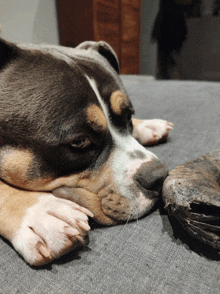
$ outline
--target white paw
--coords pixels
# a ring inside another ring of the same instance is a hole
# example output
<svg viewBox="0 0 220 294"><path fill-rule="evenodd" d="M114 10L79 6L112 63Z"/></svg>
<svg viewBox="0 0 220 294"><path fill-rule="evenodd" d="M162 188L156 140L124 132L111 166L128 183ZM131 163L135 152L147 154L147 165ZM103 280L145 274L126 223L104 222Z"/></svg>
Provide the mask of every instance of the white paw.
<svg viewBox="0 0 220 294"><path fill-rule="evenodd" d="M136 120L136 122L134 125L133 136L143 145L150 145L158 143L160 140L165 139L168 135L169 131L173 129L173 124L164 120L158 119L154 119L150 120Z"/></svg>
<svg viewBox="0 0 220 294"><path fill-rule="evenodd" d="M88 210L68 200L56 198L56 197L50 194L44 194L38 198L38 202L27 210L20 227L13 237L11 241L16 250L20 253L27 262L32 265L40 265L45 264L62 255L83 244L84 238L90 228L88 224L88 216L93 216L93 214Z"/></svg>

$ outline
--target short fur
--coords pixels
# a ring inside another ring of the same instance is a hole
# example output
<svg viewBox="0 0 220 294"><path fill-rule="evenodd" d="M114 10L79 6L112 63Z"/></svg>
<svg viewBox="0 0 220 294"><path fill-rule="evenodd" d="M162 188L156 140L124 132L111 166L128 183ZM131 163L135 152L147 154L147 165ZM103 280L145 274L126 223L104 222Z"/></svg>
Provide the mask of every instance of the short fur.
<svg viewBox="0 0 220 294"><path fill-rule="evenodd" d="M132 135L144 145L155 143L167 136L172 124L162 120L144 121L130 118L134 111L131 103L119 77L119 66L117 57L111 47L104 42L84 42L74 49L57 46L15 45L0 39L0 192L0 234L9 240L29 264L38 265L47 263L82 244L89 228L88 215L101 224L111 225L139 217L148 213L158 198L160 189L168 171L166 166L152 153L148 151L135 140Z"/></svg>

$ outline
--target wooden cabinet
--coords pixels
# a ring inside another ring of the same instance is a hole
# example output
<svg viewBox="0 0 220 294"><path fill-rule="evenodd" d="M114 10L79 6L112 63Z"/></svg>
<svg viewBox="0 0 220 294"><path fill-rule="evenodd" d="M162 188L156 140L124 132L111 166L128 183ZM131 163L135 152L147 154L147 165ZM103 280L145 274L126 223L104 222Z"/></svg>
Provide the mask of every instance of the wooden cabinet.
<svg viewBox="0 0 220 294"><path fill-rule="evenodd" d="M91 40L98 41L103 40L109 43L113 48L119 58L121 73L126 74L139 74L139 57L140 35L140 0L57 0L57 8L59 24L60 39L60 43L65 46L75 47L80 43L86 40Z"/></svg>

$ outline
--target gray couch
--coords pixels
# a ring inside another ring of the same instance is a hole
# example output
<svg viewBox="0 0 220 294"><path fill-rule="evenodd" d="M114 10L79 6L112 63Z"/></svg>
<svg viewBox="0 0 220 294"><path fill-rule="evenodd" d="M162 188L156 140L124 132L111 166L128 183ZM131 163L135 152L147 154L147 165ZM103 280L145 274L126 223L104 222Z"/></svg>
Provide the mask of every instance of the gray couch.
<svg viewBox="0 0 220 294"><path fill-rule="evenodd" d="M220 293L220 255L209 248L200 244L189 237L174 220L169 218L160 203L151 214L134 222L112 227L99 227L93 223L93 230L89 232L89 245L81 251L71 253L49 265L41 268L32 268L23 261L4 239L0 239L0 293L10 294L15 293L82 294L92 294L115 293L120 294L181 293ZM156 118L166 119L174 123L174 127L167 142L150 148L160 159L167 163L170 169L179 164L195 158L220 147L220 118L219 114L220 106L220 84L212 82L155 81L143 76L123 76L122 78L136 110L136 116L147 119Z"/></svg>

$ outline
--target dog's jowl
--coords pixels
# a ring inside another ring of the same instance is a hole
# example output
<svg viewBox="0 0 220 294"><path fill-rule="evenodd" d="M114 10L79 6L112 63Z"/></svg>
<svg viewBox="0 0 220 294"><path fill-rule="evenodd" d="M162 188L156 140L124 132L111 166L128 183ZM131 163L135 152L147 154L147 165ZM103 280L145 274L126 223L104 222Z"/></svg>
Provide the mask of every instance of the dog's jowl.
<svg viewBox="0 0 220 294"><path fill-rule="evenodd" d="M88 224L88 216L100 224L111 225L138 218L148 213L158 198L162 184L168 172L167 167L152 153L146 150L142 145L154 144L167 136L172 124L163 120L154 120L144 121L132 118L134 110L119 77L119 67L117 58L111 47L104 42L84 42L75 49L55 46L16 45L0 39L0 195L0 234L10 241L27 262L33 265L45 264L83 244L85 236L90 228Z"/></svg>

